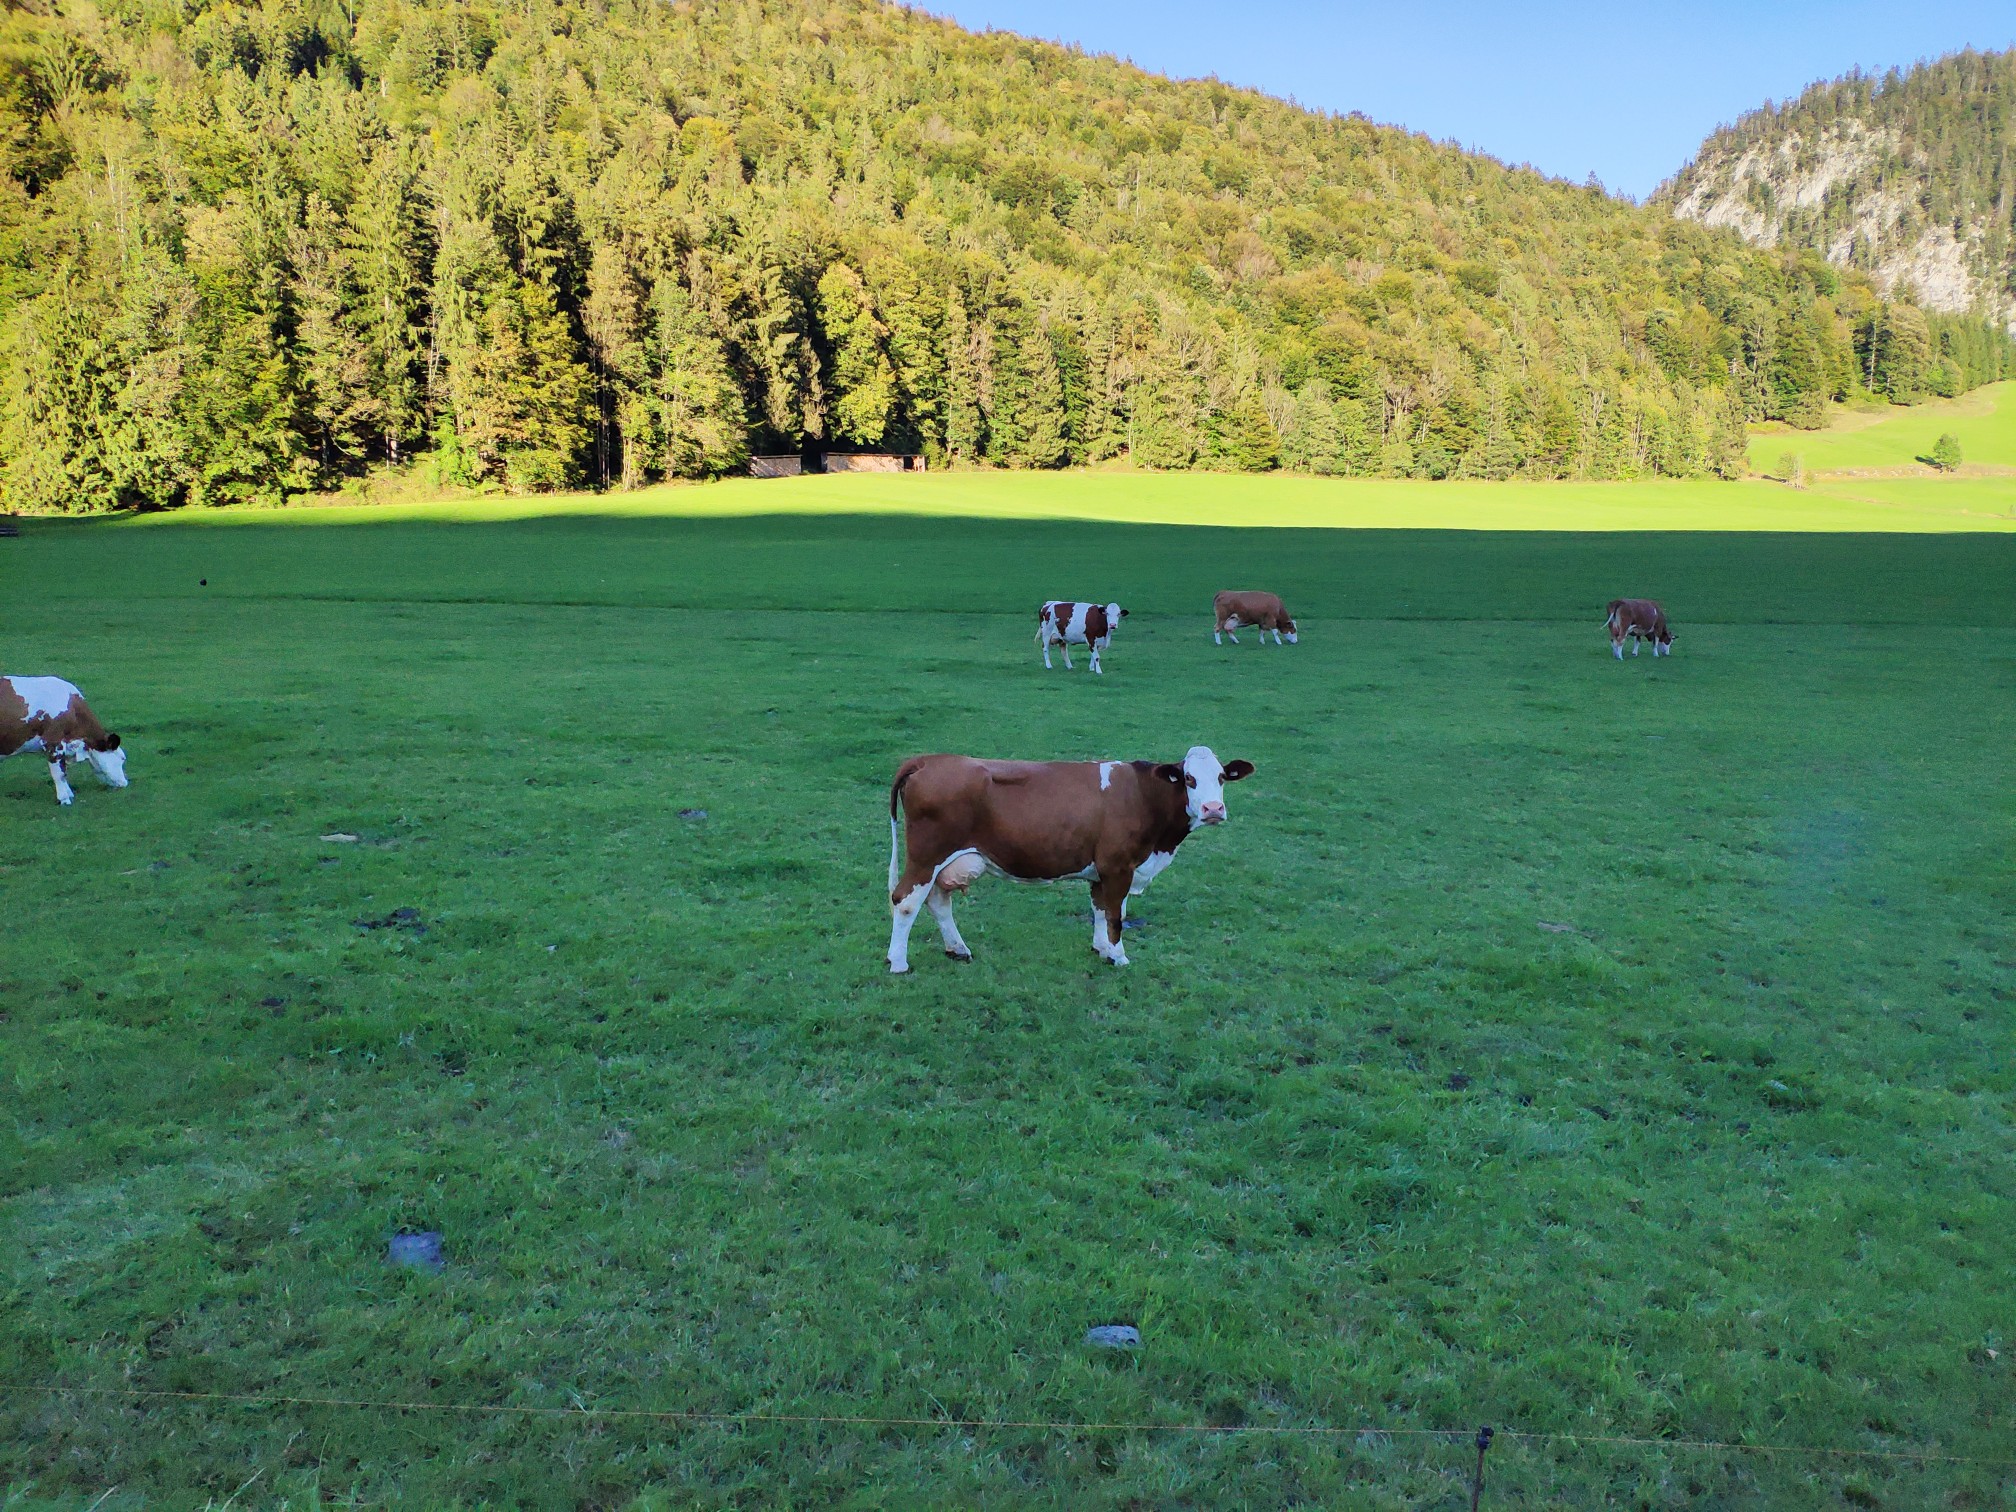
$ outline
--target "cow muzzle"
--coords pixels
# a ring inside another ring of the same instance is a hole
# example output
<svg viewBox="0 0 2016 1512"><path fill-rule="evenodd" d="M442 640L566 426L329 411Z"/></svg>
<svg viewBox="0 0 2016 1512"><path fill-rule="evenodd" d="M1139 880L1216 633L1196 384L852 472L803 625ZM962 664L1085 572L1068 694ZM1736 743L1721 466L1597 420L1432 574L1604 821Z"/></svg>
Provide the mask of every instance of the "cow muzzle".
<svg viewBox="0 0 2016 1512"><path fill-rule="evenodd" d="M1207 802L1200 806L1199 814L1200 822L1209 825L1221 824L1227 820L1227 810L1224 802Z"/></svg>

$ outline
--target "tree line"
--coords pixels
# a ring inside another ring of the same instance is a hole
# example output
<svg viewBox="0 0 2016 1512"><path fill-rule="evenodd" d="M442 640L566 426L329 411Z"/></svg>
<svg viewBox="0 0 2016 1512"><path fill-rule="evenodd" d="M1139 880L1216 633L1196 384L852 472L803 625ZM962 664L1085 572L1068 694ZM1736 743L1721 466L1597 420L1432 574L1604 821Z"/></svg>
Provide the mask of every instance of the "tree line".
<svg viewBox="0 0 2016 1512"><path fill-rule="evenodd" d="M1050 469L1126 456L1139 465L1440 478L1734 476L1750 417L1817 424L1828 398L1958 391L2011 370L2010 342L1985 324L1927 315L1810 255L1777 256L1605 194L1347 116L1322 115L1212 82L1175 83L1113 61L861 0L518 0L267 0L256 6L197 0L43 0L0 17L0 326L7 347L0 482L12 506L61 511L279 500L397 464L445 483L625 487L741 471L751 453L813 448L921 450L939 464Z"/></svg>

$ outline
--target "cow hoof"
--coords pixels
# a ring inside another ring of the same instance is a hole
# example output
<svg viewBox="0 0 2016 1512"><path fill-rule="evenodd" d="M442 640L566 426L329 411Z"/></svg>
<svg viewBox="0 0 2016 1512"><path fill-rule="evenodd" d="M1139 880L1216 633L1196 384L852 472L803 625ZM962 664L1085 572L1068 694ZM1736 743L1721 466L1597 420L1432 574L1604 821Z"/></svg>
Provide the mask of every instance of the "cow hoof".
<svg viewBox="0 0 2016 1512"><path fill-rule="evenodd" d="M892 962L889 966L889 970L890 974L909 974L910 968L907 963L900 964Z"/></svg>
<svg viewBox="0 0 2016 1512"><path fill-rule="evenodd" d="M973 959L971 951L955 951L948 949L946 954L951 960L970 963Z"/></svg>

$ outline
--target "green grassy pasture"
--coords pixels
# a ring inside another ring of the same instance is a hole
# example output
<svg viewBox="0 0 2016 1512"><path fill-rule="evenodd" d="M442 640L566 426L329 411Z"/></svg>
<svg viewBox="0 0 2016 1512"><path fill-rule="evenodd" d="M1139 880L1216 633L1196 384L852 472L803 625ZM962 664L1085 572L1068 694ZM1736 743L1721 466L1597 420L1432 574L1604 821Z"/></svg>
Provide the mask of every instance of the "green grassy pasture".
<svg viewBox="0 0 2016 1512"><path fill-rule="evenodd" d="M8 594L7 668L71 675L128 739L133 786L58 808L34 757L0 764L0 1480L9 1505L680 1507L1467 1506L1468 1447L1411 1432L1470 1428L2010 1459L2016 856L2016 542L2004 535L1264 531L879 517L337 522L31 526L6 552ZM910 978L885 977L888 774L912 751L1168 758L1201 740L1260 769L1138 904L1125 972L1091 956L1084 889L978 884L962 911L972 966L917 946ZM1985 1464L1501 1438L1485 1505L2003 1507L2011 1472ZM1133 608L1101 678L1041 670L1031 639L1041 597L1113 593ZM1366 1430L1333 1436L630 1420L583 1409ZM1298 648L1210 645L1212 588L1278 586L1304 624ZM1600 605L1619 593L1663 596L1679 633L1672 659L1610 660ZM41 1386L574 1409L557 1417L39 1393ZM387 1269L385 1239L403 1227L446 1234L441 1276ZM1088 1352L1089 1324L1138 1323L1138 1356ZM356 925L410 907L425 931Z"/></svg>
<svg viewBox="0 0 2016 1512"><path fill-rule="evenodd" d="M154 517L139 524L180 531L199 524L241 526L283 519L327 525L423 521L463 524L555 519L732 518L759 515L826 517L837 513L1223 527L1397 529L1527 532L1645 531L1926 533L2016 530L2016 478L1967 476L1888 479L1874 492L1858 478L1797 491L1769 481L1518 483L1321 478L1279 473L1260 475L1080 470L1060 473L958 471L917 475L834 475L662 486L625 493L443 499L368 504L322 503L285 510L223 509Z"/></svg>
<svg viewBox="0 0 2016 1512"><path fill-rule="evenodd" d="M2016 380L1987 386L1951 400L1935 400L1902 409L1837 411L1828 429L1804 433L1779 424L1752 436L1749 448L1750 464L1758 472L1776 472L1780 458L1789 451L1800 456L1809 472L1911 469L1927 456L1940 435L1951 432L1960 440L1965 463L2003 469L2016 468ZM2016 486L2004 478L2003 487Z"/></svg>

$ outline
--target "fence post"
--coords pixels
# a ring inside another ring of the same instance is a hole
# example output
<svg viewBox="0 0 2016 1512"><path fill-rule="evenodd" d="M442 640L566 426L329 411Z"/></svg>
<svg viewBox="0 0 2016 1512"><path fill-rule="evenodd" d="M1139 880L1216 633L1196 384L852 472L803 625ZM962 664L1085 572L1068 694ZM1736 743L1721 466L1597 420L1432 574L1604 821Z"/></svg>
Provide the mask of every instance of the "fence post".
<svg viewBox="0 0 2016 1512"><path fill-rule="evenodd" d="M1485 1456L1494 1436L1494 1430L1490 1425L1480 1426L1475 1439L1477 1457L1472 1489L1471 1512L1478 1512L1483 1483Z"/></svg>

